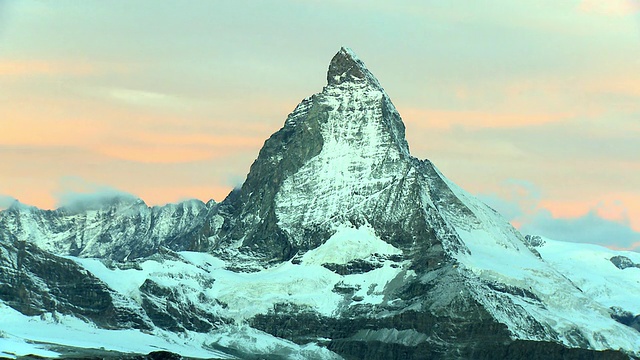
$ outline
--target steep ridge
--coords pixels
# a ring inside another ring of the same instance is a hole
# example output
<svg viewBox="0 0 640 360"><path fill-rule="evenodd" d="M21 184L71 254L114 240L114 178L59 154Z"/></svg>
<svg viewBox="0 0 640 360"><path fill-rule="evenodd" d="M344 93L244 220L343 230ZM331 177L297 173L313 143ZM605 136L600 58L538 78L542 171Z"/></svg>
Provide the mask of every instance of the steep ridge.
<svg viewBox="0 0 640 360"><path fill-rule="evenodd" d="M115 329L120 328L151 329L151 322L147 317L142 316L135 303L128 301L125 297L109 288L104 283L73 261L55 256L41 250L31 243L1 239L0 244L0 299L7 305L27 315L33 316L54 313L72 315L94 323L100 327Z"/></svg>
<svg viewBox="0 0 640 360"><path fill-rule="evenodd" d="M148 207L142 200L128 196L118 196L102 202L77 204L53 210L42 210L15 202L8 210L0 211L0 234L10 235L20 240L36 244L40 248L54 254L84 257L96 257L120 261L125 261L148 256L157 252L160 246L176 250L198 250L201 244L202 237L200 233L212 208L216 205L213 201L207 204L194 200L162 206Z"/></svg>
<svg viewBox="0 0 640 360"><path fill-rule="evenodd" d="M1 260L10 275L19 267L13 260L16 244L32 243L49 252L65 256L100 280L101 284L125 299L155 334L175 334L198 347L244 358L367 359L495 359L627 359L629 354L640 355L640 332L611 313L614 306L636 312L618 299L605 301L591 297L572 279L544 260L504 218L451 182L430 162L411 157L402 120L380 83L350 49L342 48L331 61L323 91L303 100L287 118L283 127L267 139L241 188L235 190L220 204L192 202L152 209L137 200L118 200L98 208L62 209L47 212L31 208L13 208L0 213L0 240L11 244ZM34 271L32 278L56 285L55 280ZM83 318L71 305L67 313ZM32 247L31 253L46 252ZM19 301L10 307L21 309Z"/></svg>

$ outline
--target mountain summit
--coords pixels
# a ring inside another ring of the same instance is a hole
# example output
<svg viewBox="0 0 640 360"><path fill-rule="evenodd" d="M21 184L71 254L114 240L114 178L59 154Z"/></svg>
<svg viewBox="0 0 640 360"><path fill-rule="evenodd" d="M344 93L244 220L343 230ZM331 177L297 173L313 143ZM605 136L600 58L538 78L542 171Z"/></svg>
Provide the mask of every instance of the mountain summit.
<svg viewBox="0 0 640 360"><path fill-rule="evenodd" d="M331 60L327 74L327 83L330 85L338 85L346 81L355 82L369 82L380 87L379 83L377 80L350 48L342 47L338 53Z"/></svg>
<svg viewBox="0 0 640 360"><path fill-rule="evenodd" d="M321 92L303 100L288 117L284 126L267 140L238 194L234 194L222 204L223 210L228 204L233 214L223 226L218 241L226 250L231 243L264 255L267 260L288 260L297 253L316 247L342 223L362 224L368 222L377 223L396 222L406 214L397 211L402 199L391 193L413 190L397 188L408 186L406 175L415 175L405 136L405 129L399 114L376 79L350 50L344 48L332 59L328 74L328 84Z"/></svg>
<svg viewBox="0 0 640 360"><path fill-rule="evenodd" d="M640 334L637 329L640 295L632 302L605 286L557 269L565 265L543 260L542 254L500 215L446 178L430 161L411 157L401 117L378 81L352 51L344 47L332 58L323 90L303 100L285 120L283 127L266 140L243 185L220 203L188 203L149 209L144 203L74 212L11 209L0 214L0 298L7 306L0 307L0 315L26 323L25 317L40 315L48 327L73 323L77 317L104 328L137 329L171 342L195 344L207 357L338 359L624 359L640 355ZM19 335L30 341L52 342L35 334ZM84 301L85 285L96 291L92 301ZM606 259L603 266L629 273L637 268L619 269ZM44 314L71 316L49 322ZM67 275L75 285L70 287L61 280Z"/></svg>

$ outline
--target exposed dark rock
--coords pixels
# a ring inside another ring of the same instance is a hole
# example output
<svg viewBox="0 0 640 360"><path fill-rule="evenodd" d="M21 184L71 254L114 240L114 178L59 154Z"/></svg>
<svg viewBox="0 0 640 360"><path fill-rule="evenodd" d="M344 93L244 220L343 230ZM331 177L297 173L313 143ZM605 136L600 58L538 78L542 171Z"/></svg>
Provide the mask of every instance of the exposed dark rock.
<svg viewBox="0 0 640 360"><path fill-rule="evenodd" d="M613 256L610 260L616 267L622 270L629 268L635 267L640 268L640 264L635 264L632 260L625 256L617 255L619 256Z"/></svg>
<svg viewBox="0 0 640 360"><path fill-rule="evenodd" d="M543 238L537 235L526 235L524 236L525 244L526 244L530 247L534 248L544 246L545 242Z"/></svg>
<svg viewBox="0 0 640 360"><path fill-rule="evenodd" d="M501 283L493 282L491 283L487 283L487 286L492 289L497 291L514 295L529 299L537 302L542 303L541 299L530 290L512 286L509 286Z"/></svg>
<svg viewBox="0 0 640 360"><path fill-rule="evenodd" d="M251 167L248 176L241 189L228 197L221 205L221 211L225 219L219 236L218 249L240 239L244 239L243 246L245 250L263 257L269 261L290 260L298 250L289 237L279 226L274 210L274 200L283 180L295 172L307 161L318 154L324 144L319 129L320 123L326 120L327 114L322 105L316 103L313 97L303 101L289 116L284 127L274 134L266 141L257 158Z"/></svg>
<svg viewBox="0 0 640 360"><path fill-rule="evenodd" d="M634 314L621 308L617 307L611 307L610 309L612 318L620 323L625 325L631 327L640 332L640 314Z"/></svg>
<svg viewBox="0 0 640 360"><path fill-rule="evenodd" d="M0 299L6 304L26 315L30 316L51 313L70 314L90 321L103 328L125 328L150 329L150 325L142 314L134 311L135 305L110 289L101 281L73 261L50 254L29 243L22 241L0 241ZM115 303L128 303L132 306L125 308L116 306Z"/></svg>
<svg viewBox="0 0 640 360"><path fill-rule="evenodd" d="M336 273L341 275L354 274L360 274L368 272L374 270L383 266L382 262L369 261L362 259L359 259L348 262L347 264L340 264L328 263L322 264L322 266Z"/></svg>
<svg viewBox="0 0 640 360"><path fill-rule="evenodd" d="M457 358L466 358L455 354L469 353L471 348L484 346L488 344L501 344L510 340L504 325L496 323L486 314L480 314L472 319L461 317L457 319L432 314L427 311L409 311L390 316L379 318L368 316L346 316L342 318L326 318L307 311L290 309L285 306L281 307L266 315L258 315L251 322L252 326L275 335L303 344L325 338L329 339L328 348L347 359L418 359L431 358L436 359ZM397 343L386 343L375 341L363 341L361 334L363 328L371 331L392 332L394 328L396 333L425 334L417 340L415 336L405 342L416 342L412 346L402 345L402 336ZM439 339L435 343L432 339Z"/></svg>
<svg viewBox="0 0 640 360"><path fill-rule="evenodd" d="M429 359L452 360L464 360L468 359L481 360L507 359L512 360L625 360L634 359L621 352L610 350L598 351L576 348L567 348L555 343L548 342L528 341L519 340L500 343L485 343L475 344L466 348L442 352L436 347L429 343L422 343L413 347L395 343L387 343L378 341L356 342L344 342L340 340L330 344L329 349L338 352L347 360L374 360L379 359L402 360L409 359L416 360Z"/></svg>
<svg viewBox="0 0 640 360"><path fill-rule="evenodd" d="M347 359L418 359L431 358L435 359L466 358L459 354L470 353L472 348L506 343L511 340L505 325L496 322L467 292L461 290L458 283L463 281L450 268L438 270L439 276L445 279L445 285L435 280L430 284L415 280L398 288L387 296L393 299L400 297L405 299L404 305L384 304L378 306L364 305L351 305L338 317L324 317L305 308L288 304L280 304L267 314L255 316L251 321L251 326L264 331L300 344L317 341L321 339L329 339L327 347ZM375 341L365 341L364 331L377 334L371 338L391 339L392 343ZM350 298L348 287L341 290L347 300L357 300ZM416 304L416 310L406 310L407 304ZM450 300L445 304L441 303L444 292Z"/></svg>
<svg viewBox="0 0 640 360"><path fill-rule="evenodd" d="M346 81L352 82L355 81L363 81L367 79L367 77L372 77L368 72L364 66L359 60L354 58L348 49L342 48L331 60L327 74L327 83L333 85L338 85Z"/></svg>
<svg viewBox="0 0 640 360"><path fill-rule="evenodd" d="M154 324L160 328L175 332L182 332L186 330L200 332L207 332L222 325L232 323L232 320L225 319L212 312L205 311L202 306L197 306L184 294L189 292L180 288L163 286L147 278L140 288L142 299L142 306L146 313ZM209 303L209 310L214 311L216 307L224 307L217 300L208 298L203 292L199 297L200 303Z"/></svg>
<svg viewBox="0 0 640 360"><path fill-rule="evenodd" d="M111 360L196 360L193 358L186 357L167 351L154 351L147 354L140 354L124 353L100 349L78 348L74 347L51 345L45 344L52 350L61 354L61 356L56 358L56 359ZM18 356L18 360L47 359L44 357L33 355ZM210 359L215 360L215 358Z"/></svg>
<svg viewBox="0 0 640 360"><path fill-rule="evenodd" d="M516 340L501 344L489 344L471 349L466 353L462 353L461 359L470 359L487 360L500 359L545 360L628 360L633 358L623 352L610 350L598 351L579 348L568 348L556 343L541 341L534 341Z"/></svg>

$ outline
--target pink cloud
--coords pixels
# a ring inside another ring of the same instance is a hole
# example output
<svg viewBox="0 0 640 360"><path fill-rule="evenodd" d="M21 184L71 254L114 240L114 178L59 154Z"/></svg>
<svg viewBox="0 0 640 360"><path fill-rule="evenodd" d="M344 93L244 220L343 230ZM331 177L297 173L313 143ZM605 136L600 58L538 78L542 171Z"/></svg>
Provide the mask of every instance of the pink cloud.
<svg viewBox="0 0 640 360"><path fill-rule="evenodd" d="M110 64L104 63L69 60L65 61L12 59L0 59L0 77L9 78L20 78L36 76L83 76L108 73L126 73L132 70L128 67L120 64Z"/></svg>
<svg viewBox="0 0 640 360"><path fill-rule="evenodd" d="M80 75L86 75L96 72L96 67L88 63L81 62L79 63L72 63L41 61L35 61L31 60L27 61L5 60L0 60L0 76L9 77L19 77L39 75L59 75L63 74Z"/></svg>
<svg viewBox="0 0 640 360"><path fill-rule="evenodd" d="M622 247L613 245L607 246L609 248L613 250L624 251L633 251L640 252L640 242L636 242L626 247Z"/></svg>
<svg viewBox="0 0 640 360"><path fill-rule="evenodd" d="M586 201L575 202L554 200L555 201L543 200L539 191L531 182L512 180L503 185L499 192L488 194L480 194L479 198L501 213L516 227L525 234L536 234L563 241L593 243L616 249L637 250L640 238L640 232L633 227L629 214L634 213L633 207L628 205L634 203L627 201L601 201L595 205Z"/></svg>
<svg viewBox="0 0 640 360"><path fill-rule="evenodd" d="M141 132L132 134L118 143L106 143L95 147L96 152L109 157L124 160L143 163L173 163L201 161L229 156L232 152L240 150L258 150L263 141L262 138L247 136L235 136L231 135L219 136L200 134L173 135L169 134L150 134Z"/></svg>
<svg viewBox="0 0 640 360"><path fill-rule="evenodd" d="M572 218L584 216L590 211L594 211L597 215L604 219L622 224L628 225L634 230L640 232L640 198L637 194L623 193L609 193L598 197L579 200L557 199L542 199L539 203L540 207L548 210L554 217L561 218ZM612 199L625 199L623 200L610 200Z"/></svg>
<svg viewBox="0 0 640 360"><path fill-rule="evenodd" d="M579 11L587 13L611 16L621 16L636 13L640 11L640 0L582 0L577 7Z"/></svg>

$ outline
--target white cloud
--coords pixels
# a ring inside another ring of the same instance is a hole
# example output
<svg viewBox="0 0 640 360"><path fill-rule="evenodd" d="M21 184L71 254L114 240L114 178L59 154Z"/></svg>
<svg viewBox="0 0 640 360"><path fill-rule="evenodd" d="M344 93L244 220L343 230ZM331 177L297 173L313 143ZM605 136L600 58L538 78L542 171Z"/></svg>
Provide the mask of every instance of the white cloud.
<svg viewBox="0 0 640 360"><path fill-rule="evenodd" d="M193 101L186 98L159 92L140 90L125 88L110 88L106 89L101 89L97 91L100 95L112 100L130 105L142 107L168 109L183 110L187 109L193 105Z"/></svg>
<svg viewBox="0 0 640 360"><path fill-rule="evenodd" d="M79 177L66 177L61 179L60 190L54 194L57 200L57 207L63 207L72 211L76 211L100 208L115 201L141 201L136 196L105 185L92 183Z"/></svg>
<svg viewBox="0 0 640 360"><path fill-rule="evenodd" d="M8 208L18 200L14 198L14 197L0 194L0 210L3 210Z"/></svg>

